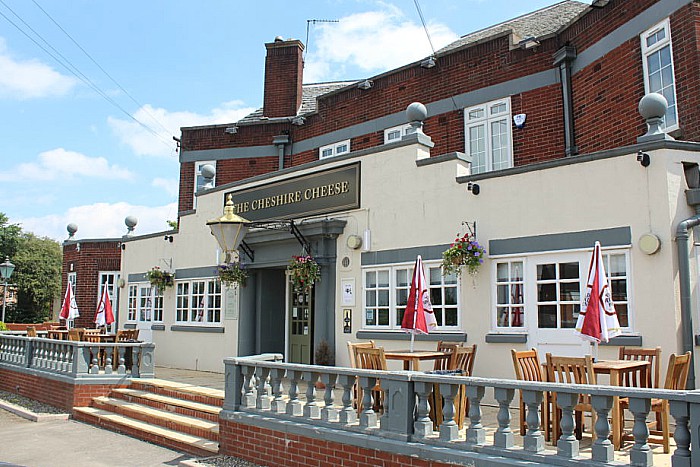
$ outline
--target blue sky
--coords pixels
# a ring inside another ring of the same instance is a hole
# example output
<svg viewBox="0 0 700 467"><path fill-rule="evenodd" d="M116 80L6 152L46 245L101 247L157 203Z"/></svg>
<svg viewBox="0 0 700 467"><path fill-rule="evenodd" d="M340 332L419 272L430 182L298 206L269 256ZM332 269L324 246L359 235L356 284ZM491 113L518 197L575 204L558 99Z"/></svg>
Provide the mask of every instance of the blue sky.
<svg viewBox="0 0 700 467"><path fill-rule="evenodd" d="M179 136L179 127L233 122L262 105L265 45L279 35L306 41L308 19L338 19L339 23L311 25L305 65L305 83L367 78L431 54L414 0L312 0L301 2L270 0L265 2L152 0L109 2L101 0L0 0L0 106L3 122L0 126L0 211L29 231L59 240L67 238L65 227L70 222L78 224L77 238L117 237L125 233L124 216L134 215L140 220L135 233L142 234L168 229L166 220L177 218L178 156L172 136ZM550 0L420 0L420 6L436 50L460 36L557 2ZM63 66L42 48L62 60Z"/></svg>

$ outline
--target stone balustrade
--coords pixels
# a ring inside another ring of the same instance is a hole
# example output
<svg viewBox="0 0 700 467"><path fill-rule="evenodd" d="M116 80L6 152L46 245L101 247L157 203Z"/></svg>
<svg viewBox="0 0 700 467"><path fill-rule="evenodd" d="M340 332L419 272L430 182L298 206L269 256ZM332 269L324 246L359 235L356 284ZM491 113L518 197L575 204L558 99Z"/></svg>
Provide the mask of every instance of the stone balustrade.
<svg viewBox="0 0 700 467"><path fill-rule="evenodd" d="M634 444L626 449L628 465L644 467L654 465L654 454L647 443L649 432L646 422L650 412L652 398L661 398L670 401L670 411L675 423L675 449L670 457L671 466L690 467L692 460L692 433L700 433L700 391L676 391L594 385L570 385L430 374L404 371L380 371L281 363L282 355L269 354L261 356L225 359L226 389L221 419L260 426L274 431L288 433L292 429L305 437L331 436L335 442L384 450L389 452L458 463L468 462L479 465L511 464L532 463L554 465L621 465L614 458L613 446L609 438L611 427L608 419L615 396L629 397L629 409L634 419L632 430ZM598 420L593 428L596 437L584 455L579 449L579 442L574 435L574 408L581 394L589 394ZM546 448L540 413L544 392L557 392L557 402L561 410L561 436L554 447ZM515 395L520 390L527 408L527 432L517 445L510 421L517 415ZM444 400L443 421L435 432L430 417L429 397L435 385L439 385ZM461 384L470 402L466 429L459 430L455 421L454 402ZM483 400L487 395L497 403L497 416L488 421L482 416ZM373 410L373 389L378 380L384 393L382 414ZM362 411L358 414L353 404L353 386L357 382L363 390ZM338 404L336 394L342 394Z"/></svg>

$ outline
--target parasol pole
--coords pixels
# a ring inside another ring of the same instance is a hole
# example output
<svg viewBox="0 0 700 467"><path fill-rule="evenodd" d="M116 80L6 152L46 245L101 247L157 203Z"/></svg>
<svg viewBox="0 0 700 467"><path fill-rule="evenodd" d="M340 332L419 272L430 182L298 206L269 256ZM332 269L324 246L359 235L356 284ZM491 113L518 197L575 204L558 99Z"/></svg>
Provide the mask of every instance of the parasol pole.
<svg viewBox="0 0 700 467"><path fill-rule="evenodd" d="M410 346L409 348L410 352L413 352L414 350L415 329L416 325L417 317L417 310L415 310L414 313L413 324L413 328L411 332Z"/></svg>

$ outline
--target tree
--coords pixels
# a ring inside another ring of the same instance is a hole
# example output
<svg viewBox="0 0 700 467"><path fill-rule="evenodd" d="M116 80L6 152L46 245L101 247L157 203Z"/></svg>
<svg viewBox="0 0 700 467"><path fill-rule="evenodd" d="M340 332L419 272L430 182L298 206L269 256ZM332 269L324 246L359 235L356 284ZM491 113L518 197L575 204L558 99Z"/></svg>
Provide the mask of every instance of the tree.
<svg viewBox="0 0 700 467"><path fill-rule="evenodd" d="M8 306L6 310L6 322L41 322L51 316L51 309L54 299L59 296L61 283L62 252L59 243L49 238L43 237L38 237L32 233L22 231L19 225L9 224L8 219L4 214L0 212L0 253L3 259L7 256L15 265L15 270L10 279L10 283L18 285L18 301L16 306Z"/></svg>

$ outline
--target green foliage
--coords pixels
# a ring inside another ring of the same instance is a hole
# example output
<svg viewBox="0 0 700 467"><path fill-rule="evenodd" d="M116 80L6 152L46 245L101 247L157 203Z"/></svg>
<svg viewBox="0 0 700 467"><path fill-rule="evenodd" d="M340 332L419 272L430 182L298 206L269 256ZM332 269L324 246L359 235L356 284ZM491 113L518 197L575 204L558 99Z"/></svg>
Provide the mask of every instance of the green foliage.
<svg viewBox="0 0 700 467"><path fill-rule="evenodd" d="M176 220L166 220L167 223L170 228L174 230L177 229L178 229L178 221Z"/></svg>
<svg viewBox="0 0 700 467"><path fill-rule="evenodd" d="M7 331L8 329L4 322L0 321L0 331Z"/></svg>
<svg viewBox="0 0 700 467"><path fill-rule="evenodd" d="M309 256L293 256L288 265L287 268L295 291L300 292L310 289L316 281L320 280L320 267L313 257Z"/></svg>
<svg viewBox="0 0 700 467"><path fill-rule="evenodd" d="M461 236L457 233L457 237L449 249L443 252L442 272L444 276L454 274L460 277L462 268L466 266L470 274L475 275L483 263L486 251L471 235L465 234Z"/></svg>
<svg viewBox="0 0 700 467"><path fill-rule="evenodd" d="M248 275L248 273L240 262L231 262L231 263L219 265L216 271L218 277L221 282L228 286L235 284L239 284L241 286L245 286Z"/></svg>
<svg viewBox="0 0 700 467"><path fill-rule="evenodd" d="M164 271L157 266L146 272L146 277L152 286L156 287L161 292L170 287L174 286L174 276L171 272Z"/></svg>

